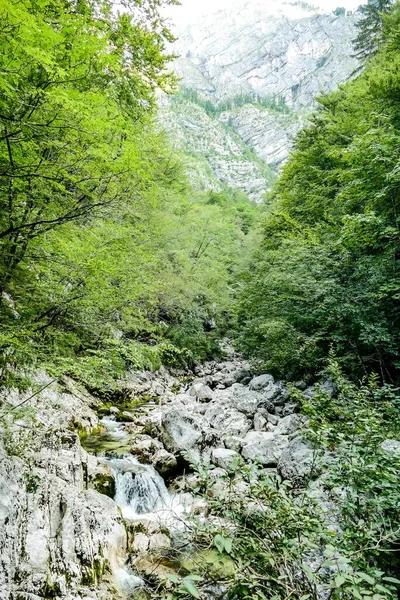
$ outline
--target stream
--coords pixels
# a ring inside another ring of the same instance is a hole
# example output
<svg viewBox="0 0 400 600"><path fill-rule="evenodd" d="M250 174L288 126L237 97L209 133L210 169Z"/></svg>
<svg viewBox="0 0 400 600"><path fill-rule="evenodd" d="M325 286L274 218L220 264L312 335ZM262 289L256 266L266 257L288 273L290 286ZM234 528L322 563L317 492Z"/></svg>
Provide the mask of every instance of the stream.
<svg viewBox="0 0 400 600"><path fill-rule="evenodd" d="M185 527L185 517L190 511L190 507L181 495L170 493L163 479L150 464L142 464L133 455L126 452L132 436L127 432L123 422L117 422L112 416L102 417L100 422L105 427L104 431L87 439L84 447L90 452L97 455L98 460L109 467L114 475L115 483L115 493L114 500L121 510L123 518L129 523L157 523L161 527L167 528L172 536L184 531ZM143 579L137 576L129 566L127 561L125 568L119 568L113 573L119 589L131 597L144 585Z"/></svg>

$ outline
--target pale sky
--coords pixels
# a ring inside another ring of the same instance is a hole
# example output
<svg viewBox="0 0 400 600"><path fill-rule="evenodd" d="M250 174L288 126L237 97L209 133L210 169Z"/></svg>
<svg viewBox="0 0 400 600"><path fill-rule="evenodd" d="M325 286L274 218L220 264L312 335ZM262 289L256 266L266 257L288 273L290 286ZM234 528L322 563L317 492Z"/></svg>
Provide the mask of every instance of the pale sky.
<svg viewBox="0 0 400 600"><path fill-rule="evenodd" d="M198 15L211 14L222 8L228 7L232 5L232 0L181 0L181 6L168 8L168 13L174 23L179 26L189 23L194 23ZM366 3L366 0L308 0L308 3L315 6L319 6L322 10L331 11L339 6L344 6L349 10L353 10L361 4ZM269 0L257 0L261 3L263 1L268 4Z"/></svg>

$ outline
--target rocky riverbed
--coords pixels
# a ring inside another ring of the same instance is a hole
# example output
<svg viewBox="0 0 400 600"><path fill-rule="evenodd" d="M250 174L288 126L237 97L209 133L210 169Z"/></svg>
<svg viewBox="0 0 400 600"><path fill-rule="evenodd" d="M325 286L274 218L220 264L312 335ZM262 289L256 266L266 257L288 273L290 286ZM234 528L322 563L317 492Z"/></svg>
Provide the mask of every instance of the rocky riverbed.
<svg viewBox="0 0 400 600"><path fill-rule="evenodd" d="M290 400L288 386L267 374L254 376L248 363L232 353L227 359L198 367L195 376L175 377L163 368L158 373L129 373L122 383L124 403L103 402L67 377L55 382L44 372L36 375L37 393L10 391L3 402L0 471L0 600L37 600L50 597L66 600L107 600L135 596L141 588L174 571L176 564L170 559L178 548L191 547L187 522L195 514L201 519L209 518L208 497L200 497L195 465L210 465L213 483L209 494L224 494L224 476L229 475L230 486L245 496L249 486L242 476L242 467L255 460L269 476L279 475L296 485L304 481L313 465L313 450L302 440L301 431L305 421L297 405ZM314 391L300 382L295 384L311 397ZM317 490L321 504L326 501ZM335 513L329 504L326 512ZM328 393L335 391L325 384Z"/></svg>

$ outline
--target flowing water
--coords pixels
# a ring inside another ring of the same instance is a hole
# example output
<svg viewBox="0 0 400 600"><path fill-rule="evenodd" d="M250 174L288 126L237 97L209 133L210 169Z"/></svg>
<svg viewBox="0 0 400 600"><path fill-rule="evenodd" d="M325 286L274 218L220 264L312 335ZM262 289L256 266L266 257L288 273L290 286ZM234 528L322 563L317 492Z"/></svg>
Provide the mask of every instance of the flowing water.
<svg viewBox="0 0 400 600"><path fill-rule="evenodd" d="M121 509L124 518L131 520L145 520L158 521L162 524L171 527L179 528L184 525L184 515L187 507L181 502L179 495L170 494L162 478L151 465L144 465L140 463L131 455L125 455L119 458L105 459L115 474L116 488L115 501Z"/></svg>
<svg viewBox="0 0 400 600"><path fill-rule="evenodd" d="M121 452L125 452L129 450L130 437L123 424L116 421L114 417L109 416L101 418L100 422L104 429L101 433L97 433L88 437L82 441L82 445L86 451L98 455L100 455L108 451Z"/></svg>
<svg viewBox="0 0 400 600"><path fill-rule="evenodd" d="M143 523L156 523L169 529L172 535L182 533L185 529L185 516L190 508L182 502L180 495L169 493L164 481L151 465L140 464L135 457L126 453L130 445L131 437L125 428L124 423L119 423L112 416L102 418L101 423L106 428L103 432L85 440L85 448L90 452L97 454L99 459L112 469L115 479L116 491L114 499L116 503L121 509L123 517L130 521L139 521ZM134 573L127 562L126 566L116 565L113 571L117 587L130 598L134 598L140 588L144 585L144 581ZM108 451L119 454L116 458L109 458L104 454Z"/></svg>

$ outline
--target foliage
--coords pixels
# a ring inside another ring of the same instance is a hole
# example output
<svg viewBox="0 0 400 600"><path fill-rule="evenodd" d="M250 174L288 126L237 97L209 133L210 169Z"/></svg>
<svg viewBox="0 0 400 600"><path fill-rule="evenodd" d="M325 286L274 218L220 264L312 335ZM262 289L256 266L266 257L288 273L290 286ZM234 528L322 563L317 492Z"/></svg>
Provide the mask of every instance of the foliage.
<svg viewBox="0 0 400 600"><path fill-rule="evenodd" d="M355 55L359 60L363 64L377 52L383 40L383 31L384 15L390 11L394 3L394 0L375 0L360 7L360 11L363 17L357 24L358 33L353 43L354 47Z"/></svg>
<svg viewBox="0 0 400 600"><path fill-rule="evenodd" d="M278 96L266 97L251 93L244 93L238 94L233 97L226 100L222 100L216 103L209 99L202 97L195 89L189 88L181 87L178 94L173 98L175 102L179 102L183 100L192 102L202 107L209 116L216 116L226 111L233 110L249 104L253 104L259 108L268 109L280 113L290 113L290 109L286 102L284 96Z"/></svg>
<svg viewBox="0 0 400 600"><path fill-rule="evenodd" d="M376 58L370 60L364 73L335 92L320 99L318 110L307 127L298 134L295 148L274 190L272 204L262 226L263 240L256 253L250 271L243 277L238 309L242 348L279 377L312 377L322 368L332 345L340 362L351 376L360 379L372 371L378 372L382 383L396 380L399 372L400 320L398 297L400 291L399 268L399 209L398 181L399 115L396 97L399 80L400 40L398 27L400 12L397 6L386 19L385 42ZM276 341L277 330L282 331L284 345L281 356Z"/></svg>
<svg viewBox="0 0 400 600"><path fill-rule="evenodd" d="M242 267L253 239L251 230L257 218L257 210L248 199L227 190L215 204L207 194L194 193L187 183L181 162L153 123L152 110L155 104L155 88L172 91L175 80L166 69L169 58L164 49L171 36L159 11L174 0L127 1L124 12L118 15L107 1L61 3L49 0L38 3L25 0L16 4L5 0L1 5L0 121L3 138L0 147L0 319L0 376L2 385L23 385L24 370L40 364L58 375L65 372L81 379L93 389L107 390L126 368L158 368L162 362L186 367L218 352L209 324L219 321L222 329L228 321L236 271ZM230 212L230 196L235 207Z"/></svg>
<svg viewBox="0 0 400 600"><path fill-rule="evenodd" d="M116 15L108 1L99 0L94 2L83 0L61 3L53 0L12 2L3 0L0 7L1 15L0 41L1 53L0 80L0 241L1 245L0 290L5 292L33 240L63 223L87 217L132 195L136 184L134 176L127 179L126 172L133 174L132 148L133 122L141 118L154 102L154 90L157 86L168 90L174 80L164 71L169 58L164 52L165 42L172 38L155 12L159 2L128 2L133 12ZM154 21L142 23L141 10L151 14Z"/></svg>

